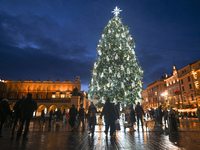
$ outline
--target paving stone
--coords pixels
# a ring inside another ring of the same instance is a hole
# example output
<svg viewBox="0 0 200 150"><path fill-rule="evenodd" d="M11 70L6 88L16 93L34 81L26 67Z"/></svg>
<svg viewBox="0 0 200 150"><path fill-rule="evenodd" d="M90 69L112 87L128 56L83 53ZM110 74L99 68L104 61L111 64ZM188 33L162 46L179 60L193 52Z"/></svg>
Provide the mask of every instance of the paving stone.
<svg viewBox="0 0 200 150"><path fill-rule="evenodd" d="M137 131L131 132L127 128L125 132L121 126L122 130L118 131L115 138L112 138L108 135L106 138L104 131L105 126L96 126L95 134L93 138L89 135L87 131L82 132L80 128L76 131L70 132L70 128L68 124L62 124L62 122L59 123L59 126L56 126L56 124L52 124L51 128L49 128L48 123L42 124L37 123L39 122L31 122L29 135L28 136L28 140L24 141L21 139L17 141L14 139L10 141L10 127L4 127L3 136L0 140L0 150L13 150L20 149L33 150L56 149L79 150L127 150L131 149L146 150L163 150L180 149L191 150L200 149L200 122L196 119L186 119L184 120L180 120L180 126L178 132L170 132L167 128L159 126L155 126L155 131L146 131L146 129Z"/></svg>

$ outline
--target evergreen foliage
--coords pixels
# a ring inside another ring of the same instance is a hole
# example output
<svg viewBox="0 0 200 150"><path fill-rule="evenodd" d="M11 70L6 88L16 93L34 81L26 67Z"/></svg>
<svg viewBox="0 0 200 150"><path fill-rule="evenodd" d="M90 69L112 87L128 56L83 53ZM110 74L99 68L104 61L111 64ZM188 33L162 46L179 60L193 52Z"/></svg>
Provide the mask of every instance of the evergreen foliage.
<svg viewBox="0 0 200 150"><path fill-rule="evenodd" d="M123 25L121 18L116 14L108 23L104 29L101 35L103 37L99 40L99 44L97 45L98 57L94 64L93 68L91 70L92 76L91 81L89 85L89 92L88 90L90 100L94 99L104 103L107 98L109 97L111 101L116 102L114 103L120 102L126 104L135 103L136 100L141 100L142 80L143 71L138 62L137 57L134 50L135 45L135 41L129 33L129 27Z"/></svg>

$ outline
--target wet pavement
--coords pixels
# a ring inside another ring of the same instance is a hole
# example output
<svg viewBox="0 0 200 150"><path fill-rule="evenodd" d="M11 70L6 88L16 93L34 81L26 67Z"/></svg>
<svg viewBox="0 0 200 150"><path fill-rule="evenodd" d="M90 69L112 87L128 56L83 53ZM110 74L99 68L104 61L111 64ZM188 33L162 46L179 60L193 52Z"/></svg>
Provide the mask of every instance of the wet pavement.
<svg viewBox="0 0 200 150"><path fill-rule="evenodd" d="M82 132L80 127L77 131L71 132L68 123L63 124L61 120L58 125L54 122L50 128L47 121L43 124L36 121L31 123L30 127L30 131L28 135L28 140L25 141L21 139L17 141L14 139L10 139L10 127L4 127L3 136L0 140L0 150L4 150L29 149L39 150L44 149L56 149L79 150L112 150L116 149L125 150L133 149L144 150L165 150L178 149L193 150L200 149L200 121L196 119L188 119L180 120L180 126L178 132L169 132L168 128L159 126L155 126L155 131L148 131L140 129L139 131L130 132L128 128L124 131L123 125L121 126L121 130L116 132L116 137L112 138L108 135L106 138L104 131L105 125L96 125L94 138L88 134L88 131L84 131Z"/></svg>

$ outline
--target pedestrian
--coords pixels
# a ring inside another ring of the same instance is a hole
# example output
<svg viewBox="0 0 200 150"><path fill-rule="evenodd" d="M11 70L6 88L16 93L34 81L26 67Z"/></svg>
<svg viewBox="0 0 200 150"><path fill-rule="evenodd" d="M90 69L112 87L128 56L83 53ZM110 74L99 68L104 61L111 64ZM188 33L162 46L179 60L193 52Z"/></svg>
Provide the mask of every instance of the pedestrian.
<svg viewBox="0 0 200 150"><path fill-rule="evenodd" d="M166 107L165 108L163 112L164 118L164 122L165 126L166 126L168 118L168 111Z"/></svg>
<svg viewBox="0 0 200 150"><path fill-rule="evenodd" d="M200 108L198 108L197 111L197 115L199 122L200 120Z"/></svg>
<svg viewBox="0 0 200 150"><path fill-rule="evenodd" d="M133 104L131 104L129 108L130 112L130 114L131 126L130 131L137 131L134 129L134 125L136 121L135 115L135 111L133 107Z"/></svg>
<svg viewBox="0 0 200 150"><path fill-rule="evenodd" d="M106 136L107 136L109 128L110 128L110 136L113 137L114 137L115 127L115 122L118 118L118 115L115 108L114 109L114 104L112 103L110 103L110 98L107 98L106 102L103 108L102 112L100 116L101 119L103 115L104 116L105 124L106 124L105 131Z"/></svg>
<svg viewBox="0 0 200 150"><path fill-rule="evenodd" d="M92 138L94 135L95 128L96 122L96 116L97 110L92 101L90 106L89 107L88 112L89 120L88 118L89 124L89 130L88 134L92 133Z"/></svg>
<svg viewBox="0 0 200 150"><path fill-rule="evenodd" d="M177 121L175 115L175 109L174 111L171 107L170 109L169 116L169 127L170 131L178 131Z"/></svg>
<svg viewBox="0 0 200 150"><path fill-rule="evenodd" d="M75 127L76 118L77 114L77 109L76 109L74 104L73 103L71 109L70 107L69 116L70 116L69 123L71 127L71 131L73 131Z"/></svg>
<svg viewBox="0 0 200 150"><path fill-rule="evenodd" d="M23 140L27 140L27 138L28 140L27 135L29 131L29 128L30 122L33 116L33 112L37 109L37 103L34 99L33 101L32 95L33 94L29 93L27 94L27 98L22 102L21 107L20 123L19 129L18 130L16 139L18 140L22 133L23 127L25 122L25 129L23 135Z"/></svg>
<svg viewBox="0 0 200 150"><path fill-rule="evenodd" d="M61 112L59 108L58 108L55 114L56 114L56 124L59 125L60 118Z"/></svg>
<svg viewBox="0 0 200 150"><path fill-rule="evenodd" d="M78 127L82 121L82 131L85 131L85 126L84 122L85 114L85 109L83 108L83 104L81 104L80 107L78 114L79 114L79 124Z"/></svg>
<svg viewBox="0 0 200 150"><path fill-rule="evenodd" d="M2 130L4 129L2 129L4 124L8 118L9 119L11 117L12 113L9 106L9 102L8 99L2 99L0 102L0 122L1 120L0 125L0 138L2 138Z"/></svg>
<svg viewBox="0 0 200 150"><path fill-rule="evenodd" d="M13 139L15 131L15 128L17 124L20 119L21 111L21 105L24 100L25 100L25 96L22 96L22 99L19 99L15 104L13 108L14 112L14 118L13 125L11 131L11 137L9 138Z"/></svg>
<svg viewBox="0 0 200 150"><path fill-rule="evenodd" d="M63 112L62 116L63 114L63 123L65 123L66 114L66 110L64 108Z"/></svg>
<svg viewBox="0 0 200 150"><path fill-rule="evenodd" d="M52 109L49 113L49 127L51 127L51 121L53 117L54 113Z"/></svg>
<svg viewBox="0 0 200 150"><path fill-rule="evenodd" d="M163 126L162 121L163 114L162 110L162 106L161 104L158 108L158 115L157 113L158 117L158 122L160 126Z"/></svg>
<svg viewBox="0 0 200 150"><path fill-rule="evenodd" d="M43 121L43 125L45 122L45 117L44 108L41 112L41 120Z"/></svg>
<svg viewBox="0 0 200 150"><path fill-rule="evenodd" d="M136 107L135 110L137 116L137 120L138 132L139 130L139 120L140 120L142 128L143 131L143 119L144 111L142 107L140 106L140 102L138 102Z"/></svg>

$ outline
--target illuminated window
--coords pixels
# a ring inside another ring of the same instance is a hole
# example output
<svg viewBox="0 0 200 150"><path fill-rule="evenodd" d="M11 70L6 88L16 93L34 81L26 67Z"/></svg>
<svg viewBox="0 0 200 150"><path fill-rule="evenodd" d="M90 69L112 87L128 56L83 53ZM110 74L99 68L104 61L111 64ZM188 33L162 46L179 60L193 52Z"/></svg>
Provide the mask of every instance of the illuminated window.
<svg viewBox="0 0 200 150"><path fill-rule="evenodd" d="M55 98L55 94L54 95L53 93L52 98Z"/></svg>
<svg viewBox="0 0 200 150"><path fill-rule="evenodd" d="M63 94L61 94L61 98L65 98L65 95Z"/></svg>

